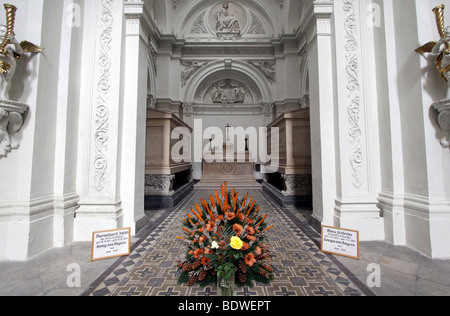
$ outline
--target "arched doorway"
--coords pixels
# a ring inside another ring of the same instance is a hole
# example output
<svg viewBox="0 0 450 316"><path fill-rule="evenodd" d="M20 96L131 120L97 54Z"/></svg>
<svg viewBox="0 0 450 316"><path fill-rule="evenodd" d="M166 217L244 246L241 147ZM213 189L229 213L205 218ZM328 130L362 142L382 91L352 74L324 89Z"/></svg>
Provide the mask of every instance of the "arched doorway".
<svg viewBox="0 0 450 316"><path fill-rule="evenodd" d="M267 126L274 118L273 105L270 83L249 62L235 61L231 60L223 62L205 63L202 70L187 84L185 100L183 107L183 120L193 127L197 122L197 127L202 129L202 141L201 148L208 148L208 143L216 141L205 136L203 132L216 128L221 131L223 142L234 141L226 137L228 131L226 127L241 128L246 131L252 130L258 132L259 128ZM203 176L203 163L194 160L193 171L194 179L200 180ZM247 135L246 148L254 147L259 140ZM259 164L258 153L247 151L251 156L247 161ZM261 179L261 175L257 168L253 167L251 171L255 179ZM210 148L215 152L223 148ZM223 144L216 144L212 147L221 147ZM233 153L238 149L234 148Z"/></svg>

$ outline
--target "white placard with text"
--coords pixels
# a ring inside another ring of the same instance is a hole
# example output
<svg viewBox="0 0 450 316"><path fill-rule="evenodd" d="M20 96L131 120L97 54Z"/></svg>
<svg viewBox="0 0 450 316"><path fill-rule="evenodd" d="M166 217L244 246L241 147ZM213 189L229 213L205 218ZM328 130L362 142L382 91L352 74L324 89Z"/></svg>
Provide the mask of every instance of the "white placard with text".
<svg viewBox="0 0 450 316"><path fill-rule="evenodd" d="M92 249L91 260L93 261L128 255L130 254L130 242L131 228L126 228L124 229L120 229L104 231L96 232L93 233L92 242Z"/></svg>
<svg viewBox="0 0 450 316"><path fill-rule="evenodd" d="M334 227L322 226L322 252L324 252L347 257L357 259L359 260L359 232L354 230L350 230L337 228Z"/></svg>

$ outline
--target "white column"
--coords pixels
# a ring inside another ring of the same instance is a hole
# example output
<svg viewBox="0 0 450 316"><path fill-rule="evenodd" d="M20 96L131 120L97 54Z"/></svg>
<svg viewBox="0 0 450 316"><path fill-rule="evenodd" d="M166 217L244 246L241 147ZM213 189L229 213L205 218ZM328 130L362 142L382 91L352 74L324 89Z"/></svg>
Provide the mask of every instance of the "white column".
<svg viewBox="0 0 450 316"><path fill-rule="evenodd" d="M72 13L81 14L83 2L71 0L63 0L61 31L61 44L59 62L60 66L58 80L58 105L56 113L56 140L55 149L54 204L54 246L61 247L73 241L73 223L75 210L78 206L79 196L76 190L76 184L78 129L79 92L81 69L80 65L83 27L79 25L72 25L73 18ZM76 11L68 10L73 7Z"/></svg>
<svg viewBox="0 0 450 316"><path fill-rule="evenodd" d="M334 222L336 226L360 231L360 240L375 240L384 239L384 225L377 203L379 169L377 131L377 112L373 110L373 106L371 97L373 80L370 73L374 71L373 61L368 53L371 47L371 35L368 31L363 34L369 37L363 38L362 33L366 20L360 12L365 12L365 4L357 0L338 0L334 2L335 12L334 28L335 32L336 72L335 86L337 107L337 124L336 128L337 136L337 193Z"/></svg>
<svg viewBox="0 0 450 316"><path fill-rule="evenodd" d="M380 139L381 191L378 197L380 209L383 213L385 229L385 239L396 245L406 245L404 201L404 180L403 153L401 127L402 127L398 94L397 73L397 57L393 5L392 1L377 0L376 2L381 10L380 17L383 24L374 28L375 44L375 50L377 69L378 106L380 126Z"/></svg>
<svg viewBox="0 0 450 316"><path fill-rule="evenodd" d="M310 82L309 81L310 93L311 136L312 150L312 167L313 173L312 177L313 195L313 218L315 222L327 225L333 225L334 202L336 195L336 184L334 132L334 118L333 81L331 25L331 16L333 12L333 6L332 2L326 1L315 1L314 6L315 23L312 28L307 34L308 46L307 50L308 58Z"/></svg>
<svg viewBox="0 0 450 316"><path fill-rule="evenodd" d="M74 229L74 240L79 241L91 240L93 231L112 229L123 227L122 203L120 197L120 153L119 149L121 129L120 119L121 93L122 37L123 19L123 0L93 0L85 3L86 7L84 12L85 22L85 28L82 63L83 67L82 75L83 81L81 91L80 128L81 132L79 166L79 178L80 206L76 213Z"/></svg>
<svg viewBox="0 0 450 316"><path fill-rule="evenodd" d="M132 227L132 234L134 234L147 223L144 211L145 179L146 133L148 74L149 68L154 66L149 64L149 28L143 2L137 2L127 1L124 8L126 20L125 41L126 48L125 53L124 89L122 122L123 130L121 181L121 194L124 219L124 227Z"/></svg>

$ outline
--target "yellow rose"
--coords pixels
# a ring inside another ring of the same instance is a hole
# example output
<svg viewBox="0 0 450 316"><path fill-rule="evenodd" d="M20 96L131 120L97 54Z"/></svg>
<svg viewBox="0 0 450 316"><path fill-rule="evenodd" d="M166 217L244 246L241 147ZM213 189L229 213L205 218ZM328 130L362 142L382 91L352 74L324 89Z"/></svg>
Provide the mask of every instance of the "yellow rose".
<svg viewBox="0 0 450 316"><path fill-rule="evenodd" d="M230 245L233 249L237 250L241 250L241 249L243 246L243 242L239 237L235 236L233 237L232 237L230 241Z"/></svg>

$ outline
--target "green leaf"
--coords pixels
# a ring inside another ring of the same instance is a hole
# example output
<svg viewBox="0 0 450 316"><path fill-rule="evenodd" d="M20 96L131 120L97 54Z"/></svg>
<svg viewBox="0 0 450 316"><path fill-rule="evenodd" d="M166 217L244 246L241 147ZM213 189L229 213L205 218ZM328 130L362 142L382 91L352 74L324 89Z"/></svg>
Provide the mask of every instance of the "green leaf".
<svg viewBox="0 0 450 316"><path fill-rule="evenodd" d="M220 257L219 255L215 254L204 254L204 256L210 259L215 261L219 261Z"/></svg>

